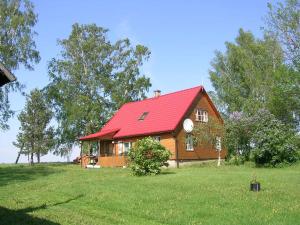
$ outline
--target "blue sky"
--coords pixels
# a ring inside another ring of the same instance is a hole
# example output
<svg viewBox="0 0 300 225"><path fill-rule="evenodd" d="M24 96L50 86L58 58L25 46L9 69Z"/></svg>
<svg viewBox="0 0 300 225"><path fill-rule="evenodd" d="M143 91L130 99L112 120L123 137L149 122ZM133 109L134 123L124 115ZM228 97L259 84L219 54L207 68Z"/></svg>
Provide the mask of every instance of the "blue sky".
<svg viewBox="0 0 300 225"><path fill-rule="evenodd" d="M42 60L36 67L34 71L27 71L22 68L14 72L20 82L25 84L27 93L34 88L42 88L48 83L47 66L48 61L59 54L60 49L56 40L65 38L70 34L72 24L77 23L83 24L94 23L110 30L108 36L113 41L127 36L135 44L142 44L148 47L152 53L150 59L143 67L143 72L151 78L152 86L148 96L151 96L154 89L159 89L166 93L203 84L207 90L213 90L208 75L211 60L213 59L215 50L224 50L224 42L233 41L237 34L239 28L252 31L258 38L262 36L261 28L264 24L263 19L267 12L267 0L251 0L246 1L234 0L217 0L201 1L167 0L163 1L155 0L150 1L142 0L137 1L91 0L80 1L68 0L52 0L50 1L33 1L39 19L35 29L39 35L35 38ZM19 123L16 117L24 105L25 97L18 94L11 94L12 108L18 112L9 122L11 127L9 131L0 132L0 148L1 154L0 163L9 163L14 161L18 151L12 144L18 132ZM66 160L52 155L43 156L41 161L62 161ZM78 149L73 150L72 159L78 154ZM24 155L20 161L26 162Z"/></svg>

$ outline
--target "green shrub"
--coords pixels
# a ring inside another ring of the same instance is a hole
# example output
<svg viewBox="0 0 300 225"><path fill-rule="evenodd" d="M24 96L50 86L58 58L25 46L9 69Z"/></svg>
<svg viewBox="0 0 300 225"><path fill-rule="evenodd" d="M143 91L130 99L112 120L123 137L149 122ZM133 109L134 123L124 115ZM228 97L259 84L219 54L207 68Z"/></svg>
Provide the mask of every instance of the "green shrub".
<svg viewBox="0 0 300 225"><path fill-rule="evenodd" d="M255 114L250 115L239 112L232 113L226 122L226 127L225 144L228 151L227 159L229 164L239 165L244 163L246 161L250 160L258 166L280 166L292 163L299 159L299 154L300 138L296 131L291 127L286 125L281 121L275 118L275 116L265 109L260 109Z"/></svg>
<svg viewBox="0 0 300 225"><path fill-rule="evenodd" d="M143 175L158 174L161 172L161 166L168 166L167 162L170 156L171 156L171 152L168 150L157 141L150 137L148 137L137 141L134 145L132 149L131 148L128 155L129 157L130 167L132 170L133 174L139 176Z"/></svg>
<svg viewBox="0 0 300 225"><path fill-rule="evenodd" d="M271 114L265 111L264 114L261 113L256 116L259 123L257 123L252 136L251 141L253 147L250 155L250 159L256 163L256 165L269 166L279 166L296 162L298 160L297 145L297 138L294 132L285 125L279 120L278 120Z"/></svg>
<svg viewBox="0 0 300 225"><path fill-rule="evenodd" d="M245 161L243 156L237 155L232 155L228 160L228 164L233 165L242 165L244 162Z"/></svg>

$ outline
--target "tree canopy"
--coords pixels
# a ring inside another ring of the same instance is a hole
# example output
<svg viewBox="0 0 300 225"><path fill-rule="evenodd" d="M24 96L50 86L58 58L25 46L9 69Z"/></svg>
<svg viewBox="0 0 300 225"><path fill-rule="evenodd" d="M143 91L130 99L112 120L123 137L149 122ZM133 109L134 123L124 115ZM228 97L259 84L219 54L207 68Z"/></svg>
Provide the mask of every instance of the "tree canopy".
<svg viewBox="0 0 300 225"><path fill-rule="evenodd" d="M283 52L277 40L266 34L263 39L256 39L251 32L246 32L240 28L239 34L234 43L226 42L226 49L225 53L217 51L214 59L212 62L212 68L209 72L212 83L215 89L220 102L225 103L226 107L227 115L235 111L244 112L252 114L261 108L266 108L278 118L288 124L295 124L299 121L295 115L300 115L300 104L299 100L300 90L298 87L299 81L299 77L295 71L285 66L283 58Z"/></svg>
<svg viewBox="0 0 300 225"><path fill-rule="evenodd" d="M53 149L55 144L54 139L54 131L53 127L49 125L53 114L49 106L46 101L44 94L38 89L35 89L30 92L30 94L27 98L26 104L23 110L19 115L18 118L21 124L19 133L17 137L17 141L13 144L20 149L20 153L26 154L31 156L31 163L33 163L33 156L36 155L37 157L37 161L40 162L40 157L48 153L52 149Z"/></svg>
<svg viewBox="0 0 300 225"><path fill-rule="evenodd" d="M266 19L267 25L265 29L270 34L278 39L282 46L285 53L285 57L288 63L294 67L300 73L300 4L299 0L287 0L283 2L277 2L277 4L268 3L269 11L268 15Z"/></svg>
<svg viewBox="0 0 300 225"><path fill-rule="evenodd" d="M48 96L52 103L56 111L56 116L59 127L59 147L58 152L62 154L70 149L78 137L98 131L116 110L125 102L134 101L145 98L145 94L151 85L149 78L141 75L140 68L150 55L150 51L145 47L141 45L132 46L128 39L117 40L114 44L107 37L108 30L93 24L85 25L73 24L71 33L68 38L60 40L58 42L62 49L59 57L52 59L49 63L49 76L51 81L47 88Z"/></svg>
<svg viewBox="0 0 300 225"><path fill-rule="evenodd" d="M22 65L26 68L32 70L34 64L40 61L39 53L36 48L34 37L37 34L32 30L37 21L37 14L35 14L33 4L27 0L0 0L0 61L10 70L16 70ZM8 129L7 120L15 113L10 109L9 94L12 91L21 91L24 86L17 81L0 87L0 130Z"/></svg>

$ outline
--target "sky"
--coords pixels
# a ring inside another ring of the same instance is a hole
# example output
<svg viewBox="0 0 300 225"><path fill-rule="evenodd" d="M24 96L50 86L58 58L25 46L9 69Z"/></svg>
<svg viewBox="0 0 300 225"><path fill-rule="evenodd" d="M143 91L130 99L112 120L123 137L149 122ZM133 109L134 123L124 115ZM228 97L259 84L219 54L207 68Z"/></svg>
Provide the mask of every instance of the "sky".
<svg viewBox="0 0 300 225"><path fill-rule="evenodd" d="M204 84L206 91L213 90L208 72L211 68L210 63L214 57L216 50L225 51L225 41L233 42L238 33L239 28L253 32L257 38L262 36L261 28L264 24L264 18L268 12L267 3L273 0L259 0L209 0L205 1L195 0L167 0L163 1L155 0L150 1L142 0L86 0L82 1L68 0L52 0L50 1L34 1L35 11L38 15L38 21L34 29L38 34L35 39L41 58L40 64L35 65L34 71L28 71L21 67L17 71L13 71L19 81L27 86L24 92L28 93L34 88L43 88L49 81L47 70L47 65L50 59L59 55L60 48L57 44L57 40L67 38L71 31L72 24L76 23L83 24L95 23L99 26L109 29L108 37L112 41L127 37L131 40L132 44L141 44L147 46L151 52L151 57L142 68L142 72L151 79L152 85L147 96L152 96L155 89L160 89L163 94ZM10 129L6 131L0 131L0 163L11 163L15 161L18 150L12 143L16 138L20 125L17 116L23 108L25 103L25 97L18 93L12 93L10 97L12 109L16 111L15 116L9 121ZM54 161L66 161L66 159L49 154L41 158L41 162ZM79 151L76 147L72 152L71 159L79 155ZM27 162L26 156L21 156L20 162Z"/></svg>

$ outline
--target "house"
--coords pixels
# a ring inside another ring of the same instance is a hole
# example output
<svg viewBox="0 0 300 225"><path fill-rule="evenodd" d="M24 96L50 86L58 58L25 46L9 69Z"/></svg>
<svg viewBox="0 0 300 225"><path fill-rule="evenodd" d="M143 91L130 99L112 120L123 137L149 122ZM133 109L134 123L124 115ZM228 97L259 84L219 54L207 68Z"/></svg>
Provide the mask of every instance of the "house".
<svg viewBox="0 0 300 225"><path fill-rule="evenodd" d="M3 65L0 61L0 87L8 83L16 80L16 77Z"/></svg>
<svg viewBox="0 0 300 225"><path fill-rule="evenodd" d="M154 97L139 101L126 103L121 107L99 132L82 137L79 140L83 142L97 142L98 155L96 157L97 166L108 167L122 166L126 165L127 153L136 140L145 137L151 136L171 151L170 164L174 166L188 161L217 159L219 154L215 147L194 146L191 134L186 132L183 128L183 122L186 118L190 118L194 123L206 123L210 118L214 117L218 122L223 124L223 121L215 106L206 92L203 86L196 87L167 94L161 96L160 91L155 91ZM88 157L82 159L83 166L90 162ZM224 149L220 152L221 158L225 158L226 152Z"/></svg>

